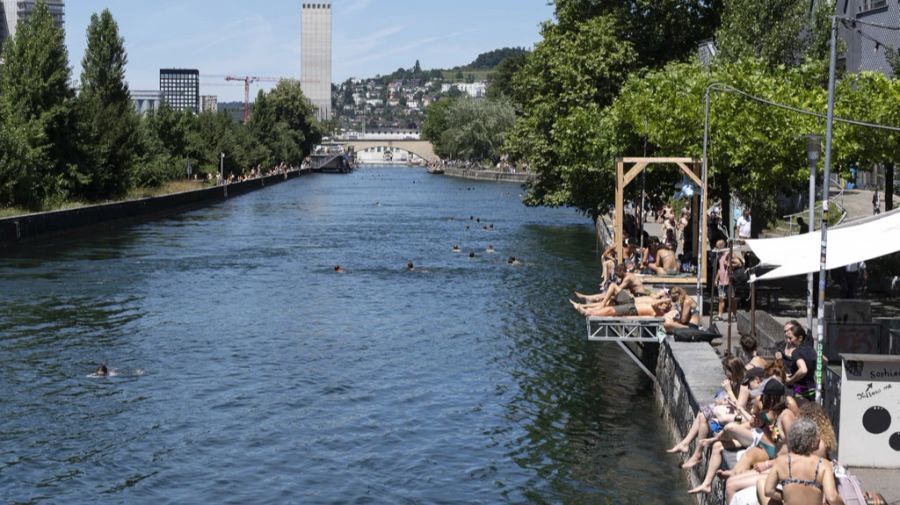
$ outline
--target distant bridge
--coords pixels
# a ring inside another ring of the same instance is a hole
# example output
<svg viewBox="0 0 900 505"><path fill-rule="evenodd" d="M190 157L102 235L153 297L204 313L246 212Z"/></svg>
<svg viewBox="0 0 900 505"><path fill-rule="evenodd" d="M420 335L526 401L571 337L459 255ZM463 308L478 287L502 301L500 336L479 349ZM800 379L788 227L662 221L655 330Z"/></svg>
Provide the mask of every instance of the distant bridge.
<svg viewBox="0 0 900 505"><path fill-rule="evenodd" d="M435 153L432 143L426 140L387 138L368 138L360 140L355 139L335 138L332 142L344 145L348 149L352 146L355 151L359 152L369 148L386 147L398 148L414 154L430 162L439 160Z"/></svg>

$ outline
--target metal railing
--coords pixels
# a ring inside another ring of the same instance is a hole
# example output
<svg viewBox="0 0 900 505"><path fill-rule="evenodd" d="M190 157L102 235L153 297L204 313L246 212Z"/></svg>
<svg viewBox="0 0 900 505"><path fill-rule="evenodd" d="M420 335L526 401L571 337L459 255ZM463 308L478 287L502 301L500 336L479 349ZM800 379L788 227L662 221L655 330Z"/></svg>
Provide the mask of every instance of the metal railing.
<svg viewBox="0 0 900 505"><path fill-rule="evenodd" d="M830 227L841 223L846 219L847 213L844 203L844 187L837 177L831 179L831 186L838 187L838 194L829 198L829 201L834 203L838 208L838 218L837 222L833 224L829 224ZM782 217L788 224L788 236L795 235L795 228L797 233L799 233L799 226L796 222L797 218L807 218L808 210L801 211L786 215ZM817 202L817 206L815 212L815 229L821 229L822 217L822 210L818 205L822 202Z"/></svg>

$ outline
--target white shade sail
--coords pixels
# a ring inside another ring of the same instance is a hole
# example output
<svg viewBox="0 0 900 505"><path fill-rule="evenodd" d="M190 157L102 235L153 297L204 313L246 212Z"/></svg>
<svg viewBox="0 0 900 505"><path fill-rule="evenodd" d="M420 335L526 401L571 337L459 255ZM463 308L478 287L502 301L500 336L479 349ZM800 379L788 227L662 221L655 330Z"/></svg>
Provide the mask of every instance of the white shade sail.
<svg viewBox="0 0 900 505"><path fill-rule="evenodd" d="M900 250L900 208L890 212L859 220L829 229L827 233L827 246L826 269L833 269L883 256ZM820 271L821 231L815 231L805 234L780 238L747 240L746 243L764 266L778 266L773 270L756 278L756 280L775 279Z"/></svg>

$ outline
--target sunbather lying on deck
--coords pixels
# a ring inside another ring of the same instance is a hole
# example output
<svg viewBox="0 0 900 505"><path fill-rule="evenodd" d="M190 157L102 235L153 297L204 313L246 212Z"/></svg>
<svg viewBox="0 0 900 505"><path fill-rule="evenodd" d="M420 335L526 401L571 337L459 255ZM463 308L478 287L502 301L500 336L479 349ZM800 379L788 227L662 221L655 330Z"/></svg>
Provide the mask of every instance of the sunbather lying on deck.
<svg viewBox="0 0 900 505"><path fill-rule="evenodd" d="M625 275L621 283L617 284L612 284L607 288L605 292L593 295L586 295L576 292L576 295L591 304L598 303L602 306L607 306L612 305L620 293L625 292L629 293L634 297L638 297L650 295L650 293L644 286L639 276L630 273ZM623 302L628 300L622 300Z"/></svg>
<svg viewBox="0 0 900 505"><path fill-rule="evenodd" d="M636 299L631 303L611 306L597 307L592 308L583 306L573 301L570 301L575 309L582 314L587 316L610 317L656 317L661 318L672 309L671 301L667 299L660 299L653 301L645 301Z"/></svg>

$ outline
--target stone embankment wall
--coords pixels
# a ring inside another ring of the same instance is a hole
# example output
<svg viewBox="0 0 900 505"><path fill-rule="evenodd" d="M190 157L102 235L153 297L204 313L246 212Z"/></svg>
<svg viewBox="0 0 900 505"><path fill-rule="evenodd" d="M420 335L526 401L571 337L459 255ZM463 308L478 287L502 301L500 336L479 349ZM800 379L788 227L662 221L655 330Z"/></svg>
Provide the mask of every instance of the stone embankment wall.
<svg viewBox="0 0 900 505"><path fill-rule="evenodd" d="M0 247L7 247L31 238L88 227L119 224L130 221L142 220L169 215L189 209L223 201L230 197L241 195L307 173L306 171L293 171L286 173L257 178L221 186L167 195L113 203L87 206L73 209L36 213L0 219Z"/></svg>
<svg viewBox="0 0 900 505"><path fill-rule="evenodd" d="M478 180L484 180L502 182L512 182L522 184L534 177L534 174L526 173L512 173L490 170L460 169L462 168L444 168L444 174L450 176Z"/></svg>
<svg viewBox="0 0 900 505"><path fill-rule="evenodd" d="M710 402L720 387L723 376L720 358L709 344L665 341L660 346L656 367L656 396L667 425L674 441L679 441L690 429L695 416L701 405ZM699 505L718 505L724 502L724 486L719 478L713 483L713 492L707 495L702 493L695 495ZM689 470L684 471L691 487L698 485L703 480L707 465L704 455L704 460Z"/></svg>

